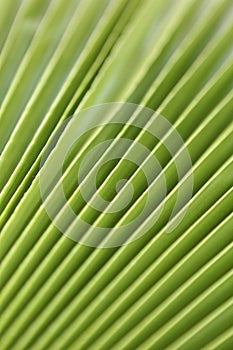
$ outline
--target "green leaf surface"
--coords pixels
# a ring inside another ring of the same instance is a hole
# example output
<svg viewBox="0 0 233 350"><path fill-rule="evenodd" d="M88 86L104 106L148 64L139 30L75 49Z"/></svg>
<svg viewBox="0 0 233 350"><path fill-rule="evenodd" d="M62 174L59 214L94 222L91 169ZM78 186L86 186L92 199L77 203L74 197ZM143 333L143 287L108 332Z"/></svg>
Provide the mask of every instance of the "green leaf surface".
<svg viewBox="0 0 233 350"><path fill-rule="evenodd" d="M109 0L41 1L37 0L7 1L0 0L0 96L1 204L0 208L1 314L1 350L36 350L122 350L198 349L213 350L231 350L233 346L233 307L232 303L233 277L233 234L233 57L232 24L233 4L231 0ZM59 152L59 143L69 129L73 114L78 119L77 128L87 130L70 148L60 169L55 168ZM136 221L145 207L146 215L127 231L120 245L114 244L116 230ZM154 137L152 131L158 120L158 115L171 124L173 129L162 128L158 137ZM94 106L107 106L113 102L111 113L87 115ZM41 175L49 169L51 163L55 165L47 180L44 198L41 189ZM192 178L192 196L188 203L176 204L180 193L188 195ZM71 218L60 196L60 183L67 202L76 216ZM155 174L150 166L151 157L155 157L161 167ZM182 156L186 149L190 157L191 168L184 164ZM105 142L108 146L93 154L92 159L87 156ZM101 210L95 207L99 196L104 200ZM183 142L174 143L174 128ZM138 152L138 143L148 149L146 154ZM162 196L162 176L165 180L166 198ZM114 211L120 200L127 204L120 210ZM48 203L53 207L54 220L49 216ZM99 228L106 228L106 236L98 236ZM131 106L131 113L126 117L124 106ZM146 206L150 193L154 193L153 202ZM150 108L149 118L144 116L143 108ZM128 183L132 185L134 195L130 199ZM122 113L126 122L114 121ZM88 244L90 237L95 237L95 245ZM49 158L42 162L44 155L49 151ZM150 171L149 181L143 170ZM80 218L90 226L80 225ZM56 222L62 223L64 231L57 226ZM90 129L96 119L99 125ZM172 145L173 155L166 147ZM77 176L82 169L82 179ZM139 165L130 160L138 159ZM169 225L174 229L168 234ZM182 165L182 177L178 172Z"/></svg>

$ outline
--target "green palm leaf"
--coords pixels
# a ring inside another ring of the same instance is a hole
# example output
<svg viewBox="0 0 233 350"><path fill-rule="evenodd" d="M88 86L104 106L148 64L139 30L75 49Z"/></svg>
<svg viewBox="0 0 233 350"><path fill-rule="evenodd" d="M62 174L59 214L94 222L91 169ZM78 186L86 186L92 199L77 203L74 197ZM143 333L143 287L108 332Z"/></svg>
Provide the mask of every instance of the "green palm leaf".
<svg viewBox="0 0 233 350"><path fill-rule="evenodd" d="M233 132L233 60L232 21L233 5L231 0L145 0L98 0L0 1L0 40L1 56L0 75L1 127L0 131L1 167L0 185L1 191L0 248L1 272L1 349L57 349L142 349L221 349L231 350L233 345L232 265L233 257L232 235L233 229L233 160L232 156ZM54 169L60 156L59 146L72 124L72 120L77 120L77 130L83 130L81 137L73 142L62 164L62 179ZM59 191L61 182L67 202L76 216L75 220L69 216ZM135 222L131 230L125 229L123 239L118 241L114 231ZM156 175L150 167L151 157L156 159L161 168ZM188 152L192 165L191 169L182 160L184 149ZM102 210L95 207L99 194L104 200ZM117 212L112 211L120 200L127 204ZM162 198L162 182L160 175L165 179L166 198ZM149 155L138 150L138 144L144 145ZM180 191L186 199L177 207ZM175 146L174 135L180 135L182 141ZM151 190L153 203L146 207ZM98 236L99 229L105 229L106 236ZM105 149L89 154L105 143ZM128 182L133 186L132 199L129 191ZM145 207L146 215L136 222ZM155 138L152 130L161 127ZM48 202L53 211L52 219L48 209ZM188 198L192 180L192 199ZM149 181L144 172L144 166L149 172ZM129 159L139 159L139 166ZM43 172L47 176L42 186ZM169 222L173 230L168 234ZM89 224L88 229L79 220ZM183 169L180 178L178 167ZM77 177L83 168L82 178ZM162 128L169 124L171 129ZM168 148L170 143L173 155Z"/></svg>

